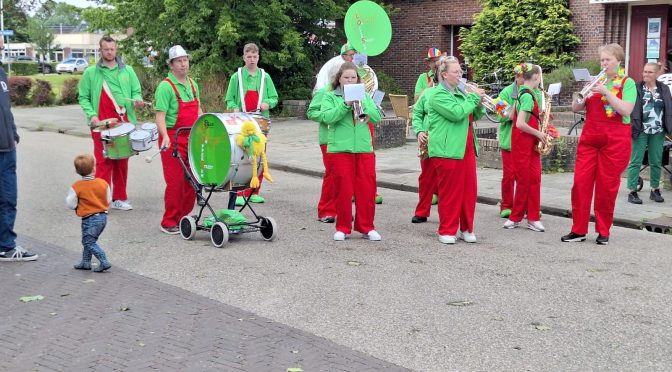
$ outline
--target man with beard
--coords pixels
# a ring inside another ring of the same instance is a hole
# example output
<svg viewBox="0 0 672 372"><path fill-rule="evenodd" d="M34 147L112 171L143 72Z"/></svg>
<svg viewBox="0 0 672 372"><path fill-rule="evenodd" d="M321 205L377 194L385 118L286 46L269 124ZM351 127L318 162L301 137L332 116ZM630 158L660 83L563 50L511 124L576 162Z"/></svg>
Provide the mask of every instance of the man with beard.
<svg viewBox="0 0 672 372"><path fill-rule="evenodd" d="M131 210L133 206L129 203L126 189L128 170L128 159L109 159L104 156L100 132L92 130L101 126L109 125L107 119L117 119L114 121L136 123L135 109L143 107L140 83L133 69L129 66L125 65L117 55L117 42L109 36L104 36L99 43L102 58L96 64L86 69L79 85L79 102L92 129L91 133L94 143L94 153L97 167L96 176L105 180L112 187L112 198L111 209Z"/></svg>

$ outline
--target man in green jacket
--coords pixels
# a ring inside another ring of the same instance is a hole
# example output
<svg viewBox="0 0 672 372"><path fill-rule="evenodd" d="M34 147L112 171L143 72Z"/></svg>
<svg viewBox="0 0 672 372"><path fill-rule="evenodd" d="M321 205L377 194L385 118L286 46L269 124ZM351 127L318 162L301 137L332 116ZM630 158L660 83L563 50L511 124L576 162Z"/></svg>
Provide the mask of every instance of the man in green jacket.
<svg viewBox="0 0 672 372"><path fill-rule="evenodd" d="M98 127L101 121L108 119L116 119L121 122L136 123L135 109L143 107L140 82L132 68L124 64L117 55L117 42L109 36L104 36L99 42L101 57L97 64L86 69L79 84L79 102L92 129ZM111 208L123 210L131 210L133 206L129 203L126 189L128 170L128 158L118 159L108 159L103 153L103 145L100 132L91 130L91 134L94 142L94 155L96 159L96 176L105 180L112 188L112 199Z"/></svg>
<svg viewBox="0 0 672 372"><path fill-rule="evenodd" d="M257 45L253 43L249 43L244 46L243 53L244 67L238 69L236 73L232 74L230 80L225 99L227 110L232 110L235 112L259 112L264 118L269 119L269 110L277 105L278 101L278 95L271 78L263 69L258 68L259 54L259 49ZM249 201L255 203L262 203L265 201L263 197L258 195L261 184L250 197ZM236 201L236 205L244 205L243 196L249 196L251 189L240 193Z"/></svg>

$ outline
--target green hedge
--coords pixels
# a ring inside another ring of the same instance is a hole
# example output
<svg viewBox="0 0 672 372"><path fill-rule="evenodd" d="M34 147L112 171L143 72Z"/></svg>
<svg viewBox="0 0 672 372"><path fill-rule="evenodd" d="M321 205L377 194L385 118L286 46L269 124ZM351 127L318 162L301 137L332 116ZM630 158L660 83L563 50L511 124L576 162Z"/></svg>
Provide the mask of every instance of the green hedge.
<svg viewBox="0 0 672 372"><path fill-rule="evenodd" d="M12 75L19 76L27 76L34 75L38 73L38 67L37 63L33 62L11 62L11 71ZM7 67L5 63L5 70L7 70Z"/></svg>
<svg viewBox="0 0 672 372"><path fill-rule="evenodd" d="M588 60L586 61L581 61L568 65L562 66L548 73L544 74L544 82L547 88L549 84L561 82L564 89L571 86L571 85L574 80L573 69L582 68L587 68L592 76L594 76L601 71L599 60Z"/></svg>

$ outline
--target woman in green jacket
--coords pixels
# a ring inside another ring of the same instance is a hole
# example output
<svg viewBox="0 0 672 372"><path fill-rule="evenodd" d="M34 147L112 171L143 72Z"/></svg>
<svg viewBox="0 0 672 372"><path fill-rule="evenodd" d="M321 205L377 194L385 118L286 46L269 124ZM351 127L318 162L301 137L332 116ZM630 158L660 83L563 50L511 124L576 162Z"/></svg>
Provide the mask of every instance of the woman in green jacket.
<svg viewBox="0 0 672 372"><path fill-rule="evenodd" d="M459 238L471 243L476 242L476 237L473 232L473 223L477 192L476 169L476 157L478 153L478 144L473 126L473 122L483 116L484 112L480 102L485 92L481 89L475 89L469 93L458 87L462 73L458 60L454 58L441 58L438 63L439 85L429 101L428 151L436 176L439 199L438 207L439 221L439 242L446 244L455 244L459 227L461 233Z"/></svg>
<svg viewBox="0 0 672 372"><path fill-rule="evenodd" d="M367 120L362 121L354 117L353 106L360 105L362 110L368 117L368 122L377 123L382 118L372 99L366 95L362 102L344 101L344 85L361 83L356 66L350 62L346 62L340 67L331 84L331 91L326 92L322 100L320 110L322 121L328 125L327 151L331 161L336 193L336 232L333 240L342 241L352 231L352 197L355 197L356 213L354 223L354 229L362 234L370 240L381 240L380 234L376 232L374 224L376 183L375 162L372 137Z"/></svg>

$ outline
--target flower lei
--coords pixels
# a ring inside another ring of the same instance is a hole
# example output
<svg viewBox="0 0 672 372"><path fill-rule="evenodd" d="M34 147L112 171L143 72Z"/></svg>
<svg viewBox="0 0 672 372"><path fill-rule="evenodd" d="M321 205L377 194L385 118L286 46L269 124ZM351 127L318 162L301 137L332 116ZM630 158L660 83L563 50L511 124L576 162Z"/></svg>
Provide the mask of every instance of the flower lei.
<svg viewBox="0 0 672 372"><path fill-rule="evenodd" d="M612 86L610 89L611 93L616 96L620 90L623 84L625 77L625 73L624 68L619 65L618 70L617 76L614 78ZM615 116L615 112L612 106L608 102L606 96L602 96L601 100L603 101L604 106L607 118L611 118Z"/></svg>

